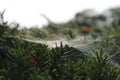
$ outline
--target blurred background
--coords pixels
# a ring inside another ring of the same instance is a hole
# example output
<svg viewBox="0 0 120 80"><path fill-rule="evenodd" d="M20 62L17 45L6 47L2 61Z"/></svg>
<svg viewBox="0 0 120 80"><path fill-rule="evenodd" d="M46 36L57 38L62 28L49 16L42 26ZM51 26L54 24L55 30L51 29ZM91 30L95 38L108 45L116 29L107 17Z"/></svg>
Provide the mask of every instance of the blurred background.
<svg viewBox="0 0 120 80"><path fill-rule="evenodd" d="M26 40L44 43L47 43L48 45L52 45L61 41L65 43L74 43L72 44L84 43L89 42L87 43L93 42L97 40L101 40L101 36L107 36L108 34L112 36L117 34L118 36L119 32L120 20L120 9L119 4L120 6L120 1L118 0L113 0L115 1L109 0L61 0L13 0L0 0L1 1L0 6L0 15L1 13L0 19L0 23L9 25L10 28L15 28L17 33L18 34L14 33L14 37L15 36L22 38L25 38ZM47 41L54 41L52 42L45 42Z"/></svg>
<svg viewBox="0 0 120 80"><path fill-rule="evenodd" d="M4 15L4 19L7 21L11 22L15 21L19 23L23 26L27 26L25 27L30 28L32 26L36 26L37 24L40 28L41 27L46 24L48 24L48 23L41 14L42 14L46 15L49 19L56 23L68 22L69 21L74 18L74 17L76 14L85 10L93 10L93 11L89 13L93 14L97 14L104 13L104 14L107 12L103 12L110 8L114 7L118 7L120 5L120 1L118 0L86 0L0 0L0 11L3 11L5 9L6 11Z"/></svg>

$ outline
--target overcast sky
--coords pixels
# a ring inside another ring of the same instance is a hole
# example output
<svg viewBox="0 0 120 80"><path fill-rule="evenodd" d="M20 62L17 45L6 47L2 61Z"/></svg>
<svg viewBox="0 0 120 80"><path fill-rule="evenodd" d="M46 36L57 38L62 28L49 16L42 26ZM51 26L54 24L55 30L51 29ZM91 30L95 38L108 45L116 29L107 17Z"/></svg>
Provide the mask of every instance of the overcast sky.
<svg viewBox="0 0 120 80"><path fill-rule="evenodd" d="M111 7L120 6L120 0L0 0L0 11L4 10L5 8L6 10L5 14L4 17L5 15L5 20L10 21L8 22L16 21L20 23L22 25L29 27L35 25L37 25L42 26L42 25L47 23L45 19L40 15L41 13L44 14L49 17L52 21L57 22L64 22L69 20L73 18L76 13L81 11L85 9L93 9L97 11L97 12L101 12Z"/></svg>

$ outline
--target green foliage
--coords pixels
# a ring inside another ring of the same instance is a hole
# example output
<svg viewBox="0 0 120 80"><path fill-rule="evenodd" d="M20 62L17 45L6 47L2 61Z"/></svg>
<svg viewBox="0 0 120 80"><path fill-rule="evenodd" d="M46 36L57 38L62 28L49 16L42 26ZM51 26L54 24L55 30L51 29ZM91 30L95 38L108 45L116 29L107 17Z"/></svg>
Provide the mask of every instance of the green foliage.
<svg viewBox="0 0 120 80"><path fill-rule="evenodd" d="M26 37L27 33L27 32L36 38L37 37L44 39L50 37L51 37L50 33L57 35L57 36L68 35L70 39L74 39L77 33L84 33L84 35L89 34L82 32L82 31L80 27L76 26L76 22L72 21L71 21L66 24L62 25L61 24L59 28L57 24L49 24L48 27L41 29L34 28L22 30L18 30L19 25L18 24L13 27L12 27L5 22L4 21L3 16L4 12L1 14L2 18L2 24L0 24L0 80L120 80L120 66L119 68L120 61L119 56L120 58L120 48L119 42L120 44L119 24L114 23L116 27L115 28L115 29L111 27L104 27L104 29L98 28L99 27L94 28L94 32L92 34L93 40L98 39L101 41L95 42L97 44L90 43L91 47L96 48L93 50L93 54L87 55L86 54L86 53L80 51L75 48L68 45L64 46L61 42L60 45L53 48L51 48L47 45L40 43L36 43L27 41L20 37ZM97 16L92 17L99 20L106 20L105 16L101 15ZM89 22L88 18L93 19L88 16L87 15L85 20ZM70 28L68 27L73 28L74 25L74 29L68 29ZM93 23L94 25L94 21L92 21ZM118 13L115 14L118 15Z"/></svg>
<svg viewBox="0 0 120 80"><path fill-rule="evenodd" d="M33 80L94 80L92 79L99 80L119 80L120 70L117 66L113 65L111 65L111 57L108 56L102 49L99 51L94 51L94 55L85 55L79 51L72 47L70 47L67 45L63 46L62 42L59 48L57 45L55 48L50 48L46 45L33 43L29 42L20 39L14 38L16 39L11 39L12 44L17 44L12 47L11 46L10 53L12 54L11 58L12 60L7 59L5 67L0 69L1 73L1 79L4 80L24 80L28 79Z"/></svg>

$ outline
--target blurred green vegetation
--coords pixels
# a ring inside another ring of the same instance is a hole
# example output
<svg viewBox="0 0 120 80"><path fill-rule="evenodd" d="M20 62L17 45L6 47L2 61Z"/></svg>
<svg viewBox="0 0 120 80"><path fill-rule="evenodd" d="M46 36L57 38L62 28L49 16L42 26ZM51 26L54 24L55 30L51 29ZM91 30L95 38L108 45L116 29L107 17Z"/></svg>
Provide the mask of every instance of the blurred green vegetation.
<svg viewBox="0 0 120 80"><path fill-rule="evenodd" d="M26 29L28 28L19 29L20 25L16 23L8 24L8 22L5 22L4 19L3 14L4 16L4 11L0 14L2 22L1 21L0 28L0 80L120 80L120 17L119 19L120 13L120 8L113 8L108 10L108 12L112 15L104 14L97 14L93 15L89 13L92 12L89 10L78 13L75 16L75 18L66 23L57 24L52 22L52 21L47 25L42 28L34 28ZM88 45L92 52L88 51L90 50L84 49L86 50L85 52L81 50L83 48L76 48L69 45L64 45L61 41L60 46L50 47L48 47L50 46L45 44L26 41L26 39L39 40L57 40L62 39L64 38L69 40L73 40L84 35L86 42L84 44Z"/></svg>

